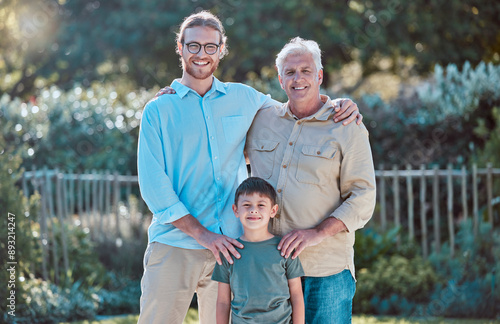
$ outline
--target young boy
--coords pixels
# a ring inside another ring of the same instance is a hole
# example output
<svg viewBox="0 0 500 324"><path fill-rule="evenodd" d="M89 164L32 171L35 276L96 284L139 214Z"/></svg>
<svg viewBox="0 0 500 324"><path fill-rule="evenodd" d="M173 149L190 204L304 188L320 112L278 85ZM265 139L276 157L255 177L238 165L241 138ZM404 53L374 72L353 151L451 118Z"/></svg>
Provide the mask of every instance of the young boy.
<svg viewBox="0 0 500 324"><path fill-rule="evenodd" d="M269 220L276 215L278 208L276 201L276 192L270 184L261 178L251 177L241 183L235 194L235 202L232 207L235 214L242 224L245 233L238 239L245 247L240 250L241 258L235 260L231 265L222 257L223 265L216 265L211 279L219 282L216 315L218 324L228 323L231 315L231 323L304 323L304 303L300 277L304 275L299 259L284 259L277 248L280 238L273 235L268 231ZM231 292L233 296L231 301Z"/></svg>

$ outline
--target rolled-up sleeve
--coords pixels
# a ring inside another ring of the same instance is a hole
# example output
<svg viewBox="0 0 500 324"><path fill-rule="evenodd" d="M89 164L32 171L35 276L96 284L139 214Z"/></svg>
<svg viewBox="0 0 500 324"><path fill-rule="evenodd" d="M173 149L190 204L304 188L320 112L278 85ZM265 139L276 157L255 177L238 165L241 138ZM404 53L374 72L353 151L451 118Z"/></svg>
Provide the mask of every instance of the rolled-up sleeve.
<svg viewBox="0 0 500 324"><path fill-rule="evenodd" d="M166 171L163 142L168 141L167 134L162 134L158 109L155 101L151 101L145 106L142 117L138 145L138 178L142 197L151 211L161 224L168 224L190 213L185 205L180 201L179 197L173 188L171 180Z"/></svg>
<svg viewBox="0 0 500 324"><path fill-rule="evenodd" d="M341 165L340 180L340 190L343 203L330 215L340 220L345 224L349 232L353 232L358 229L363 228L372 216L375 207L376 199L376 184L374 166L367 131L363 125L356 127L363 127L361 131L352 126L352 130L349 135L350 140L345 148L343 148L343 157Z"/></svg>

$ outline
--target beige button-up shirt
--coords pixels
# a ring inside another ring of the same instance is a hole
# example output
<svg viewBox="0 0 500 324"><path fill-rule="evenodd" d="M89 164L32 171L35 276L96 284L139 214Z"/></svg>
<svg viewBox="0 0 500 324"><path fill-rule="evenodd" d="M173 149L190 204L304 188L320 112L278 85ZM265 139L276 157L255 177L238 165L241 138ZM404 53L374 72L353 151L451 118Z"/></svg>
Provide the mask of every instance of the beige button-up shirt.
<svg viewBox="0 0 500 324"><path fill-rule="evenodd" d="M334 109L329 98L318 112L311 116L299 120L291 113L287 103L280 107L260 110L254 120L247 137L246 151L251 165L252 176L264 178L277 189L279 209L277 216L271 221L270 228L274 234L282 236L295 229L309 229L315 227L328 217L334 217L343 222L348 229L324 240L320 244L306 248L299 256L306 276L320 277L332 275L347 269L354 275L354 249L355 231L365 225L371 217L375 206L376 194L375 174L367 130L363 124L357 125L353 122L346 126L333 121Z"/></svg>

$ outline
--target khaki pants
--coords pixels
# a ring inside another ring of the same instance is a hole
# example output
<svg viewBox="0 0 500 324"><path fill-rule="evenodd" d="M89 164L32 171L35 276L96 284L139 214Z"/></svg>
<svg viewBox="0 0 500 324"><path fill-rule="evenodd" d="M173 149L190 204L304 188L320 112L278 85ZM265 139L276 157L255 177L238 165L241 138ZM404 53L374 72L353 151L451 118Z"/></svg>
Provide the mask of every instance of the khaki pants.
<svg viewBox="0 0 500 324"><path fill-rule="evenodd" d="M144 258L144 273L141 282L140 316L138 324L166 323L181 324L186 315L195 291L197 293L200 324L210 324L216 322L216 304L218 283L211 280L211 277L215 263L215 259L212 253L207 249L197 250L183 249L155 242L149 244L146 250Z"/></svg>

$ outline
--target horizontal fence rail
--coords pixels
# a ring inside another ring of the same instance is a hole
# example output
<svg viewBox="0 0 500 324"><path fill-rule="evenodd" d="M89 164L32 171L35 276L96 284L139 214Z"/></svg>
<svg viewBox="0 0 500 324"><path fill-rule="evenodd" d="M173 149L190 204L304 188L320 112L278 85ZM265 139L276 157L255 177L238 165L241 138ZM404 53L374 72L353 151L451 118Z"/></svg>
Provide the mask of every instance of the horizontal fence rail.
<svg viewBox="0 0 500 324"><path fill-rule="evenodd" d="M402 169L396 166L386 170L382 164L376 172L377 188L377 206L372 220L369 225L383 232L390 227L401 228L396 244L401 244L404 239L411 241L420 242L423 256L427 257L431 251L439 252L444 241L448 244L452 258L455 250L455 237L459 222L472 218L474 233L478 234L478 226L482 220L498 226L499 220L498 210L500 205L500 184L494 182L500 175L500 170L488 164L486 168L479 168L475 165L469 170L464 166L454 170L450 164L446 169L439 169L437 165L429 169L422 165L419 169L412 169L409 165ZM68 271L67 235L65 226L60 226L57 234L54 225L54 221L72 226L81 226L95 241L116 240L117 244L124 238L131 237L142 240L145 234L151 214L140 196L138 185L138 177L129 174L121 175L117 172L92 170L83 174L44 169L39 170L25 171L20 181L24 195L28 197L35 192L40 193L40 205L37 222L40 226L40 240L42 255L42 272L45 280L49 277L47 269L51 261L54 275L53 280L58 282L58 272ZM64 269L58 269L57 255L61 255ZM61 236L61 246L57 245L56 234ZM52 249L53 260L49 260L49 249Z"/></svg>

